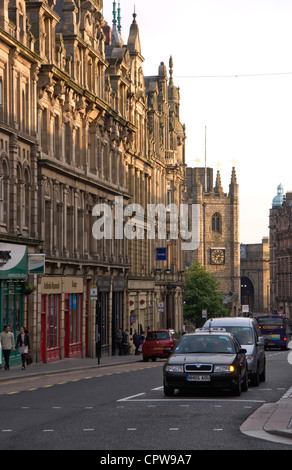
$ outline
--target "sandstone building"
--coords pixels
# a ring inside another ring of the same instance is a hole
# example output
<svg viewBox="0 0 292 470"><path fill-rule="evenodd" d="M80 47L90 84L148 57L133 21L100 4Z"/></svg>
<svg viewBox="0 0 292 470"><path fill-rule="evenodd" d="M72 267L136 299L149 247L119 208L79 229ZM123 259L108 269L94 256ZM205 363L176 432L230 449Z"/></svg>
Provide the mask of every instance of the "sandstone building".
<svg viewBox="0 0 292 470"><path fill-rule="evenodd" d="M292 251L292 233L291 226L292 204L292 193L288 191L285 195L283 187L280 183L277 189L277 194L273 200L269 218L270 240L270 303L271 313L284 313L291 321L292 317L292 279L291 275Z"/></svg>
<svg viewBox="0 0 292 470"><path fill-rule="evenodd" d="M241 302L242 306L249 306L244 308L252 313L270 313L270 255L269 238L263 236L262 243L248 244L240 244L240 250L241 262L240 266L241 278Z"/></svg>
<svg viewBox="0 0 292 470"><path fill-rule="evenodd" d="M164 63L159 64L157 76L144 77L138 24L134 13L127 43L123 43L119 13L115 2L112 28L105 22L102 14L103 0L76 1L72 0L4 0L0 5L0 226L0 327L9 322L16 335L22 323L29 329L36 361L46 361L75 356L95 356L97 339L101 340L102 354L116 354L115 335L118 328L139 329L163 327L182 329L182 300L184 261L179 238L147 239L147 204L182 203L185 199L185 128L180 124L179 106L180 102L179 89L173 85L173 65L170 59L170 78ZM144 209L144 215L136 214L132 237L96 237L92 232L95 222L104 215L103 208L110 208L111 220L105 218L104 231L112 223L114 228L122 216L124 225L136 211L129 204L137 204ZM33 261L33 254L45 255L45 273L27 269L27 260ZM168 252L166 261L157 260L156 252L161 246ZM27 296L30 286L37 289Z"/></svg>
<svg viewBox="0 0 292 470"><path fill-rule="evenodd" d="M219 169L217 172L215 186L213 180L213 168L187 168L186 172L187 178L187 199L189 205L196 204L200 207L200 211L199 228L200 240L198 248L191 252L187 252L186 261L187 266L197 261L211 273L214 274L219 282L220 290L224 297L224 302L231 316L237 316L240 311L240 255L239 232L239 188L236 175L235 168L232 169L231 179L229 187L229 194L225 193L223 189ZM207 313L212 316L212 311Z"/></svg>

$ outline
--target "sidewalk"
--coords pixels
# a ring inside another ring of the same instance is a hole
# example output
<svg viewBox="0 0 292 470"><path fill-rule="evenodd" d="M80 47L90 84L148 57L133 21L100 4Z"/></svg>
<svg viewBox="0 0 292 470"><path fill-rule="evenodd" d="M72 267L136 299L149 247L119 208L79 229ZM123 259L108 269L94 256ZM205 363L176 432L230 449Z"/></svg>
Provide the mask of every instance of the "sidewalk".
<svg viewBox="0 0 292 470"><path fill-rule="evenodd" d="M283 442L283 438L287 444L292 444L292 386L283 397L276 403L266 403L256 410L242 425L240 431L250 436L264 439L276 442ZM121 364L142 362L142 355L129 355L125 356L102 357L98 365L98 358L68 358L61 360L48 363L33 363L27 367L25 371L22 371L20 366L11 367L9 371L2 369L0 371L0 382L42 375L59 374L76 370L82 370L96 368L101 368Z"/></svg>
<svg viewBox="0 0 292 470"><path fill-rule="evenodd" d="M66 358L64 359L46 363L33 363L28 366L27 365L25 371L21 370L21 365L10 367L10 370L4 370L4 364L2 364L2 369L0 369L0 382L10 380L31 377L39 375L47 375L67 372L77 370L84 370L92 368L99 368L111 366L119 364L138 362L142 362L142 355L137 356L135 355L129 355L121 356L117 355L112 357L102 357L98 365L98 358Z"/></svg>

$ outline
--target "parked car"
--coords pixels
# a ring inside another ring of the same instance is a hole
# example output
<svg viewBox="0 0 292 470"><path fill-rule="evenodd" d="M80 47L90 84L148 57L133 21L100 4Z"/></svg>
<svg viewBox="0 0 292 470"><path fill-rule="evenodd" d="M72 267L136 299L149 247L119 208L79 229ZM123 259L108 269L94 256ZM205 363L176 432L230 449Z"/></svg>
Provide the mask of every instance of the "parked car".
<svg viewBox="0 0 292 470"><path fill-rule="evenodd" d="M254 318L240 317L224 317L220 318L215 318L207 320L202 328L217 327L223 328L227 331L233 334L237 339L243 348L247 349L247 358L249 374L249 378L252 385L258 386L260 381L265 381L266 373L266 359L264 347L264 339L257 322Z"/></svg>
<svg viewBox="0 0 292 470"><path fill-rule="evenodd" d="M166 358L170 355L174 348L177 342L173 337L169 330L149 330L146 337L144 344L142 346L143 360L148 362L148 359L152 359L153 362L158 358Z"/></svg>
<svg viewBox="0 0 292 470"><path fill-rule="evenodd" d="M248 389L248 369L245 351L233 335L224 331L204 330L203 329L194 333L184 335L178 343L173 352L164 365L163 372L163 377L164 394L167 396L172 396L177 388L182 391L188 389L201 388L205 387L209 388L230 389L234 395L240 395L242 390L245 391Z"/></svg>

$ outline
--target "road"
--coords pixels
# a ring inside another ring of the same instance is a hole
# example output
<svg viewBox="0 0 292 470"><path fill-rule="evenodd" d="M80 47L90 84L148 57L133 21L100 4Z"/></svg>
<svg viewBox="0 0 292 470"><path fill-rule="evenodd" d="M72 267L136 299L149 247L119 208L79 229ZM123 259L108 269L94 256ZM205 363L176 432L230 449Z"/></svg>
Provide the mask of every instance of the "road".
<svg viewBox="0 0 292 470"><path fill-rule="evenodd" d="M11 450L58 450L111 450L132 452L136 450L163 451L169 450L182 452L201 450L291 450L292 446L249 437L240 432L240 426L252 413L264 403L278 401L292 385L292 368L287 359L288 352L276 351L267 351L267 379L257 387L251 387L239 397L233 397L227 392L212 394L204 392L185 395L177 394L172 398L164 397L162 386L162 361L151 363L140 362L104 368L9 381L0 383L0 449Z"/></svg>

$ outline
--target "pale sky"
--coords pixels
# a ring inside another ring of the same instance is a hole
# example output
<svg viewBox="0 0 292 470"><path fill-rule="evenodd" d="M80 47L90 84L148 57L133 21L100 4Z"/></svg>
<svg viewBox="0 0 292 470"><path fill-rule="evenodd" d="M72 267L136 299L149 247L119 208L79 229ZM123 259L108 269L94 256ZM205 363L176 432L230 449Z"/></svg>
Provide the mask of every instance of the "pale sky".
<svg viewBox="0 0 292 470"><path fill-rule="evenodd" d="M224 191L228 193L232 167L236 167L240 193L240 243L260 243L263 236L269 236L269 211L279 183L284 185L284 194L292 188L292 0L120 0L122 21L122 38L127 42L135 4L140 34L142 54L145 59L143 66L144 76L157 74L159 64L163 61L168 67L170 54L174 58L174 84L180 87L181 99L181 122L185 123L187 136L186 149L186 162L188 166L204 166L205 146L205 125L207 130L207 166L213 167L215 175L219 166ZM104 0L104 18L112 25L113 0Z"/></svg>

